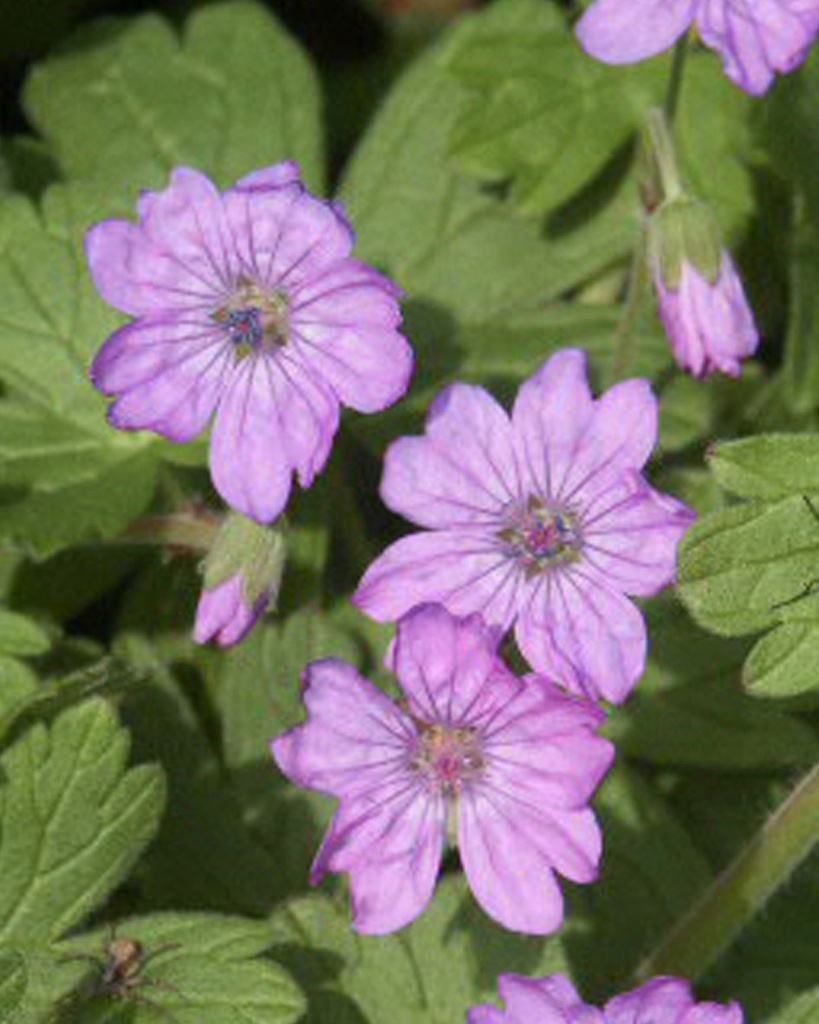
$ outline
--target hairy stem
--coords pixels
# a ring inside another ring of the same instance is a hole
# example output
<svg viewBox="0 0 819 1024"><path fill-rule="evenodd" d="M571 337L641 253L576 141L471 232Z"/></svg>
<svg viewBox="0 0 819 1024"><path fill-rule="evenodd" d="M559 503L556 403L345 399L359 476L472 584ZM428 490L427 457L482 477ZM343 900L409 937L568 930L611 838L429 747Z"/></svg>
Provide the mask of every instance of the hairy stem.
<svg viewBox="0 0 819 1024"><path fill-rule="evenodd" d="M722 951L733 942L766 902L788 879L819 841L819 763L801 781L791 794L722 874L718 877L701 898L673 928L661 943L638 968L637 974L640 979L661 974L677 974L696 980L712 965Z"/></svg>

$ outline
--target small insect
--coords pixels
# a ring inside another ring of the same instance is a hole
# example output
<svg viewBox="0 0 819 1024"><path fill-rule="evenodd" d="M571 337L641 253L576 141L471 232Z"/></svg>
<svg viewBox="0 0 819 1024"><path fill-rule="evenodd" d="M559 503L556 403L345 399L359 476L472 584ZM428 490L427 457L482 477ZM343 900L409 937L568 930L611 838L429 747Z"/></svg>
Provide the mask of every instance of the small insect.
<svg viewBox="0 0 819 1024"><path fill-rule="evenodd" d="M134 938L117 935L113 928L108 941L103 944L101 957L83 953L70 954L66 959L87 961L95 968L97 975L85 988L86 998L107 998L145 1005L173 1021L177 1020L167 1009L141 991L146 988L156 988L175 993L177 989L168 982L145 973L145 968L156 957L175 948L179 948L179 944L164 944L148 951L140 941Z"/></svg>

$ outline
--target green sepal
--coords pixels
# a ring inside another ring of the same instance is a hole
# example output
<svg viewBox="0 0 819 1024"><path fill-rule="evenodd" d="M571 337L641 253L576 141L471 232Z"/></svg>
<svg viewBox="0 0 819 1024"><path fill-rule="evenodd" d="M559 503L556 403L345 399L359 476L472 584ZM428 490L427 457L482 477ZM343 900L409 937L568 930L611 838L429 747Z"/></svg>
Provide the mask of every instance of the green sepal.
<svg viewBox="0 0 819 1024"><path fill-rule="evenodd" d="M707 204L686 195L663 202L649 222L649 243L653 262L659 269L665 284L670 290L677 290L680 285L684 264L688 264L694 267L709 284L715 284L719 277L724 255L721 232L715 216Z"/></svg>
<svg viewBox="0 0 819 1024"><path fill-rule="evenodd" d="M244 597L251 608L265 595L277 597L286 560L285 522L283 517L271 525L264 525L231 510L225 519L203 564L204 587L211 590L238 574L242 576Z"/></svg>

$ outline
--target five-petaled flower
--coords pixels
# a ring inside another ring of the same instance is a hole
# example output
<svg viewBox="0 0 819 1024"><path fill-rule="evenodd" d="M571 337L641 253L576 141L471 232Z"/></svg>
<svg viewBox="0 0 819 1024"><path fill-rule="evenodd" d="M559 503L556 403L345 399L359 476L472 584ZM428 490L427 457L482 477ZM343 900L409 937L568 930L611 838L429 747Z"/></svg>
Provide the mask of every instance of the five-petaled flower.
<svg viewBox="0 0 819 1024"><path fill-rule="evenodd" d="M200 433L216 413L209 456L215 487L232 507L262 523L274 520L286 505L294 471L305 488L326 463L338 425L340 403L366 413L381 410L405 394L413 360L407 340L399 333L398 288L374 269L350 256L354 235L339 205L313 197L300 182L297 164L285 162L249 175L221 195L203 174L188 168L176 168L166 191L143 193L138 205L139 223L108 219L89 230L86 244L91 273L105 300L136 319L113 334L96 357L90 374L102 392L119 396L109 409L110 422L122 429L151 429L177 442L188 441Z"/></svg>
<svg viewBox="0 0 819 1024"><path fill-rule="evenodd" d="M720 55L727 76L748 93L758 95L766 92L776 73L788 73L803 62L819 31L819 0L596 0L577 24L577 32L584 49L593 56L612 64L631 63L659 54L670 46L694 24L705 43Z"/></svg>
<svg viewBox="0 0 819 1024"><path fill-rule="evenodd" d="M579 883L595 879L601 851L600 831L588 801L613 760L613 746L595 733L606 717L599 707L564 694L541 677L516 678L496 654L497 635L477 615L458 620L437 605L419 607L400 622L390 660L407 699L398 704L341 660L329 659L312 663L306 671L308 720L270 743L277 764L294 781L337 798L340 804L311 871L314 884L328 871L350 873L355 928L377 935L401 928L420 914L432 896L446 837L456 842L467 878L482 908L510 929L541 934L555 931L563 920L563 902L555 871Z"/></svg>
<svg viewBox="0 0 819 1024"><path fill-rule="evenodd" d="M743 1024L743 1012L738 1003L696 1002L687 980L668 976L656 977L630 992L616 996L599 1009L584 1002L568 978L560 974L534 980L513 974L500 975L499 991L506 1004L504 1010L488 1005L477 1006L468 1013L467 1024Z"/></svg>
<svg viewBox="0 0 819 1024"><path fill-rule="evenodd" d="M379 620L397 619L418 602L440 602L455 614L481 613L490 624L505 631L514 623L520 649L536 670L582 695L617 702L624 700L644 669L646 650L645 624L638 608L624 595L649 596L673 580L677 543L694 518L690 508L650 487L641 474L657 438L657 402L647 382L635 379L617 384L595 402L588 388L584 353L563 349L520 389L510 418L483 388L461 384L450 385L432 404L424 437L398 439L387 452L381 492L386 505L427 529L393 543L368 569L353 599L362 609Z"/></svg>

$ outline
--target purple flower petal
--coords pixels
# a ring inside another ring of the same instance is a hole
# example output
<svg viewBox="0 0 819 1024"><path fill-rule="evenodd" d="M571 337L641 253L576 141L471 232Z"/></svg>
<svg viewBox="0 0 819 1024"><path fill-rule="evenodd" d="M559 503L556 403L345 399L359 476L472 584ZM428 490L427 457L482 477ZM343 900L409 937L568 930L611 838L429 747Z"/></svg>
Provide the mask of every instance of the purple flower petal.
<svg viewBox="0 0 819 1024"><path fill-rule="evenodd" d="M583 437L593 416L594 404L587 381L585 353L576 349L566 349L553 355L535 375L521 386L514 404L512 422L516 447L523 476L530 488L543 495L556 496L569 473Z"/></svg>
<svg viewBox="0 0 819 1024"><path fill-rule="evenodd" d="M348 258L321 278L294 292L290 324L293 339L303 352L304 360L330 385L341 402L362 412L376 412L388 406L406 392L413 367L412 350L404 337L396 330L401 320L392 284L371 268Z"/></svg>
<svg viewBox="0 0 819 1024"><path fill-rule="evenodd" d="M759 96L768 89L776 72L787 73L803 62L819 31L819 5L813 0L702 0L697 22L703 40L722 57L726 74L745 91Z"/></svg>
<svg viewBox="0 0 819 1024"><path fill-rule="evenodd" d="M488 623L507 630L515 615L517 586L508 586L518 574L514 563L504 557L492 539L474 531L441 531L413 534L396 542L370 565L353 596L353 603L381 622L396 619L417 605L434 601L442 604L454 614L467 614L479 610Z"/></svg>
<svg viewBox="0 0 819 1024"><path fill-rule="evenodd" d="M482 792L463 794L460 806L459 850L465 873L477 900L490 916L511 930L537 934L548 934L560 927L563 919L563 897L549 862L521 831L519 825L520 807L513 809L502 806Z"/></svg>
<svg viewBox="0 0 819 1024"><path fill-rule="evenodd" d="M577 24L576 32L583 48L591 55L605 62L613 64L631 63L659 54L671 46L689 27L694 17L699 0L596 0Z"/></svg>
<svg viewBox="0 0 819 1024"><path fill-rule="evenodd" d="M253 608L247 603L243 589L244 585L241 573L238 573L218 586L203 590L197 609L193 635L196 642L202 644L213 641L222 646L231 646L241 641L255 623L267 604L266 598Z"/></svg>
<svg viewBox="0 0 819 1024"><path fill-rule="evenodd" d="M269 189L276 188L295 183L301 183L301 171L298 162L294 160L285 160L273 166L257 170L245 176L237 181L234 188L238 190Z"/></svg>
<svg viewBox="0 0 819 1024"><path fill-rule="evenodd" d="M479 615L457 620L440 605L422 605L403 618L398 628L392 665L409 700L412 713L422 719L448 722L468 720L480 697L482 706L493 701L495 690L501 697L500 703L509 696L498 671L496 638L489 633Z"/></svg>
<svg viewBox="0 0 819 1024"><path fill-rule="evenodd" d="M660 276L656 278L660 314L671 341L677 363L695 376L701 376L717 370L736 377L741 373L741 360L753 354L759 345L759 335L739 277L727 252L724 256L720 277L711 285L696 269L685 262L678 289L669 289Z"/></svg>
<svg viewBox="0 0 819 1024"><path fill-rule="evenodd" d="M506 1004L507 1011L521 1022L540 1022L544 1024L566 1024L568 1014L569 1024L604 1024L602 1015L594 1009L588 1016L579 1016L586 1007L570 980L562 974L540 979L533 979L507 974L499 977L499 991Z"/></svg>
<svg viewBox="0 0 819 1024"><path fill-rule="evenodd" d="M563 685L572 692L617 703L625 699L644 670L646 654L646 631L641 613L631 601L614 591L587 566L581 570L570 570L536 587L517 620L516 636L523 654L541 673Z"/></svg>
<svg viewBox="0 0 819 1024"><path fill-rule="evenodd" d="M236 370L219 405L211 441L211 469L215 486L232 507L261 522L273 521L283 510L290 492L292 471L297 470L303 486L307 487L326 462L338 424L338 404L332 396L294 361L283 356L277 361L250 356Z"/></svg>
<svg viewBox="0 0 819 1024"><path fill-rule="evenodd" d="M686 1019L686 1012L695 1004L689 983L681 979L669 977L657 977L631 992L616 996L605 1005L606 1024L638 1024L647 1017L654 1017L661 1023L679 1024Z"/></svg>
<svg viewBox="0 0 819 1024"><path fill-rule="evenodd" d="M159 321L141 319L118 330L106 342L92 365L91 376L98 388L106 393L123 393L109 409L109 419L120 429L151 429L179 442L191 440L204 430L224 390L233 362L233 355L224 342L213 334L213 330L184 319L167 318Z"/></svg>
<svg viewBox="0 0 819 1024"><path fill-rule="evenodd" d="M650 596L674 581L676 571L676 553L679 542L696 517L694 512L682 503L651 488L637 473L619 481L586 510L583 529L585 555L600 577L610 580L622 591L633 596Z"/></svg>
<svg viewBox="0 0 819 1024"><path fill-rule="evenodd" d="M462 524L496 522L499 512L521 494L508 417L491 396L481 387L457 384L444 389L430 407L424 438L398 439L387 452L381 492L385 504L421 525L436 528L447 528Z"/></svg>

